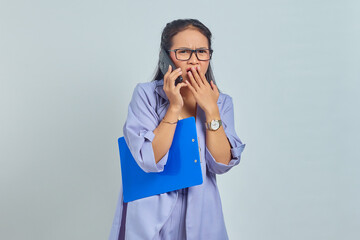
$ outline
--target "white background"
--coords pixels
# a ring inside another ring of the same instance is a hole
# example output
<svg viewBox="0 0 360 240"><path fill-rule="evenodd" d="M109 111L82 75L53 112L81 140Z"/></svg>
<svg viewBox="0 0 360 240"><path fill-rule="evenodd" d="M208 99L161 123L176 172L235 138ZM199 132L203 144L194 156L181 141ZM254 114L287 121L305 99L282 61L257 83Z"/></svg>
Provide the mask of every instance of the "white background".
<svg viewBox="0 0 360 240"><path fill-rule="evenodd" d="M0 239L107 239L110 230L121 180L117 139L121 134L132 92L137 83L151 81L157 63L161 31L167 22L180 18L197 18L210 28L213 34L214 57L212 61L216 80L221 90L233 97L237 133L246 145L240 165L218 178L229 239L253 240L360 239L360 163L359 138L360 36L360 1L308 0L168 1L56 0L0 0L0 235Z"/></svg>

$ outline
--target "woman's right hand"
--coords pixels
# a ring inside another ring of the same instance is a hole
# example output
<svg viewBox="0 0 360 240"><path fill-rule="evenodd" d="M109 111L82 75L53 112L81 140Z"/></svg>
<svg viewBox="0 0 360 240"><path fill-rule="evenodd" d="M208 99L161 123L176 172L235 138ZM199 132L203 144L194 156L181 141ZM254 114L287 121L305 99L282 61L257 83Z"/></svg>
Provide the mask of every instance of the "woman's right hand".
<svg viewBox="0 0 360 240"><path fill-rule="evenodd" d="M187 86L187 82L183 82L179 83L175 86L175 81L178 77L182 75L182 73L181 68L175 69L173 72L170 64L167 72L164 76L164 82L163 89L165 92L169 100L170 104L169 109L170 107L175 110L179 111L182 109L184 102L183 104L183 99L180 93L180 89L183 87Z"/></svg>

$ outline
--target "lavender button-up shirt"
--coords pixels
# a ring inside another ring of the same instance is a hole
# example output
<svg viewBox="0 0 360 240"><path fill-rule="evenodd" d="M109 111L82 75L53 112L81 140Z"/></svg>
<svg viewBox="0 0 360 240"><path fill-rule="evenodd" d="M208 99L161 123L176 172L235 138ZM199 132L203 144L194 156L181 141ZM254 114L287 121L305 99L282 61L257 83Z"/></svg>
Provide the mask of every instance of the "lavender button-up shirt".
<svg viewBox="0 0 360 240"><path fill-rule="evenodd" d="M228 240L222 209L221 201L216 181L216 174L224 174L240 162L241 154L245 146L236 134L234 126L234 116L232 98L221 92L217 102L219 109L223 127L231 146L232 158L228 165L217 162L206 147L205 113L198 105L196 113L196 124L200 153L200 159L203 177L203 184L189 188L186 213L186 235L188 240ZM159 124L166 113L169 106L169 101L163 89L163 80L150 82L138 84L135 89L129 106L127 119L123 129L124 136L132 154L139 166L146 172L161 172L166 164L168 153L156 164L152 147L153 131ZM125 221L121 218L125 215L126 223L125 239L134 240L153 240L156 236L170 215L178 197L178 192L174 191L133 201L127 204L126 215L123 212L123 198L121 188L109 240L118 240L119 234L124 235L120 231L121 223Z"/></svg>

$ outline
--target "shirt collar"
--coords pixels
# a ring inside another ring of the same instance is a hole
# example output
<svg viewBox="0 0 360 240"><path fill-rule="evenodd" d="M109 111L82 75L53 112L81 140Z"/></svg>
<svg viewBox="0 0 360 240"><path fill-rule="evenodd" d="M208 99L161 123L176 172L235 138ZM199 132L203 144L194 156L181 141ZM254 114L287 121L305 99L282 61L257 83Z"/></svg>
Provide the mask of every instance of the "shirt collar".
<svg viewBox="0 0 360 240"><path fill-rule="evenodd" d="M164 82L162 78L161 80L156 80L156 83L155 92L161 96L163 98L168 101L168 99L165 92L164 93L163 86Z"/></svg>

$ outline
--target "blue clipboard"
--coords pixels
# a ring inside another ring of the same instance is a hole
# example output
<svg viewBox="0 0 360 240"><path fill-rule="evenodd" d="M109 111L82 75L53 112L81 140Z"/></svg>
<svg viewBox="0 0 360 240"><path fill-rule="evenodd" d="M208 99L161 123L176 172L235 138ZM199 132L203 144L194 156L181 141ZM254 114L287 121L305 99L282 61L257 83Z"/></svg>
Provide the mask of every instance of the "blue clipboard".
<svg viewBox="0 0 360 240"><path fill-rule="evenodd" d="M118 139L122 177L123 193L123 201L127 202L180 189L202 184L203 182L200 160L199 153L199 149L196 130L195 120L194 116L186 119L179 120L175 131L172 144L169 150L168 159L163 171L158 173L146 173L139 167L132 155L123 136Z"/></svg>

